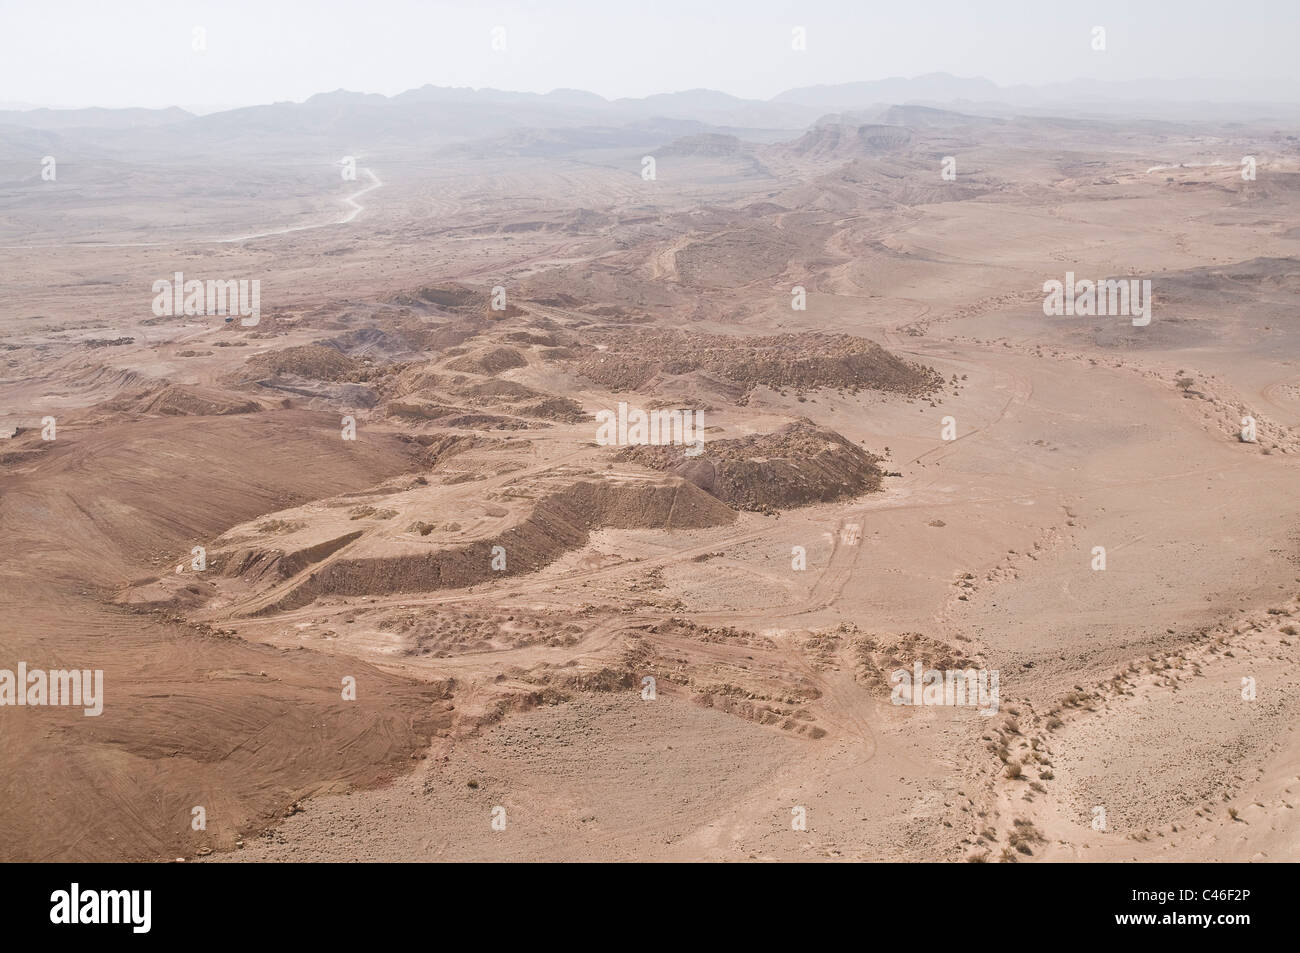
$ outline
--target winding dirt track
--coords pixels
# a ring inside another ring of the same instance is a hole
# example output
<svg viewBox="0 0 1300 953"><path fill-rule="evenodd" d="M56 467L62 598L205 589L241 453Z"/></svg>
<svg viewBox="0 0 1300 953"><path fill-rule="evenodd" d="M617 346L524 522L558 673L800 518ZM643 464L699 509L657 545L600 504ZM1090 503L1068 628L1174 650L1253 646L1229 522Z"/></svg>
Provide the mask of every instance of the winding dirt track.
<svg viewBox="0 0 1300 953"><path fill-rule="evenodd" d="M33 244L3 245L0 249L91 248L153 248L242 243L275 236L305 232L350 223L366 208L357 200L362 196L382 187L383 183L369 167L361 169L370 178L372 183L355 192L343 197L340 201L351 209L337 219L299 226L290 226L233 236L141 242L69 242Z"/></svg>

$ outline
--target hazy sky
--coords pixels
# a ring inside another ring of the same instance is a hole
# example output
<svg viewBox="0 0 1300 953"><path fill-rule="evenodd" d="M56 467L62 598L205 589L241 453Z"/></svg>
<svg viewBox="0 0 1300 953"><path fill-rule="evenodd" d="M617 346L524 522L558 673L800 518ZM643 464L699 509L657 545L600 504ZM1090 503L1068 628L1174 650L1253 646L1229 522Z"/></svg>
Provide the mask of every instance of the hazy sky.
<svg viewBox="0 0 1300 953"><path fill-rule="evenodd" d="M805 0L793 3L762 0L631 0L480 3L403 0L70 0L0 0L0 101L67 106L243 105L304 97L339 88L390 94L429 83L545 92L561 86L586 89L611 98L706 87L763 99L790 87L943 71L1006 83L1037 84L1075 79L1208 78L1262 83L1271 78L1295 79L1300 32L1300 0L1255 0L1235 4L1214 0L1024 0ZM1107 51L1098 54L1089 46L1094 25L1107 28ZM794 26L807 28L807 52L790 49ZM493 27L505 27L505 51L492 50ZM194 50L196 26L205 33L206 51Z"/></svg>

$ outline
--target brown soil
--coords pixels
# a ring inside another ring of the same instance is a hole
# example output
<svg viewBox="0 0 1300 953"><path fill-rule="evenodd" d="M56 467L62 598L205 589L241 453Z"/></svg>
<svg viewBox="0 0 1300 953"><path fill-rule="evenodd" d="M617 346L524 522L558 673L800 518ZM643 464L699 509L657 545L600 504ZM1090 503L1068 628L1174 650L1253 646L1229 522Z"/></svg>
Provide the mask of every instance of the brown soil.
<svg viewBox="0 0 1300 953"><path fill-rule="evenodd" d="M618 458L676 474L737 509L766 512L856 496L881 489L883 472L877 465L880 459L855 446L839 434L820 428L807 420L799 420L769 434L709 441L702 456L685 458L682 446L636 446L618 452Z"/></svg>

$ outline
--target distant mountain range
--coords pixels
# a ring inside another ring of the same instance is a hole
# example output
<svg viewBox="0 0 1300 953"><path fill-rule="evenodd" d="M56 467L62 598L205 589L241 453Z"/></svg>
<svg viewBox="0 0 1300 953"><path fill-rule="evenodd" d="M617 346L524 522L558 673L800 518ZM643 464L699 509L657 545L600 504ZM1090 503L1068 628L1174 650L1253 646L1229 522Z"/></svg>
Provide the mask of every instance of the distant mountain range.
<svg viewBox="0 0 1300 953"><path fill-rule="evenodd" d="M670 121L696 123L711 129L752 130L803 130L828 114L853 113L882 114L893 105L940 107L982 116L1041 115L1186 119L1293 119L1300 115L1300 80L1246 83L1203 80L1078 81L1041 86L999 86L986 79L936 74L790 89L768 100L744 99L706 88L612 101L582 90L558 89L545 94L426 85L390 97L342 90L314 95L302 103L283 102L197 115L181 109L25 109L0 111L0 124L53 132L75 129L113 130L164 129L181 124L195 135L271 131L378 143L390 138L448 144L504 134L517 129L611 126Z"/></svg>

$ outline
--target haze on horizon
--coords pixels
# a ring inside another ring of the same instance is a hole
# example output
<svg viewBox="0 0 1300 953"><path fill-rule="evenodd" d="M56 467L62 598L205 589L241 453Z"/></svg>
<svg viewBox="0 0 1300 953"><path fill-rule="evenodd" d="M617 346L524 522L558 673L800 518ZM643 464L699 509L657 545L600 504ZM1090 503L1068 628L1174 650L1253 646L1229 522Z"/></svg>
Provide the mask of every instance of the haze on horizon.
<svg viewBox="0 0 1300 953"><path fill-rule="evenodd" d="M433 6L408 2L125 5L127 12L0 2L0 861L91 862L196 863L399 862L1300 863L1300 82L1289 66L1296 14L1282 5L1064 4L741 4ZM1029 899L972 870L965 889L1069 927L1115 913L1058 888ZM15 111L21 102L56 104L236 109ZM1236 912L1202 876L1203 910ZM44 912L16 893L24 918Z"/></svg>
<svg viewBox="0 0 1300 953"><path fill-rule="evenodd" d="M591 2L486 4L384 0L365 4L289 1L273 5L237 0L222 3L138 1L124 11L81 0L53 7L2 0L0 12L0 108L28 105L62 107L184 107L203 111L310 97L337 88L389 95L428 84L544 93L561 87L587 90L612 99L705 87L745 98L766 99L790 88L943 72L991 80L1000 85L1194 78L1223 84L1223 99L1295 100L1294 47L1300 35L1300 7L1286 0L1264 0L1225 17L1221 4L1153 0L1140 6L1110 0L1050 9L1011 0L995 0L976 10L957 0L866 7L846 0L796 4L759 0L722 0L708 6L669 0L627 9ZM1097 53L1090 45L1093 27L1106 28L1107 49ZM792 29L799 25L807 30L807 51L792 50ZM506 50L493 50L493 29L504 26ZM195 28L202 29L205 49L194 50Z"/></svg>

